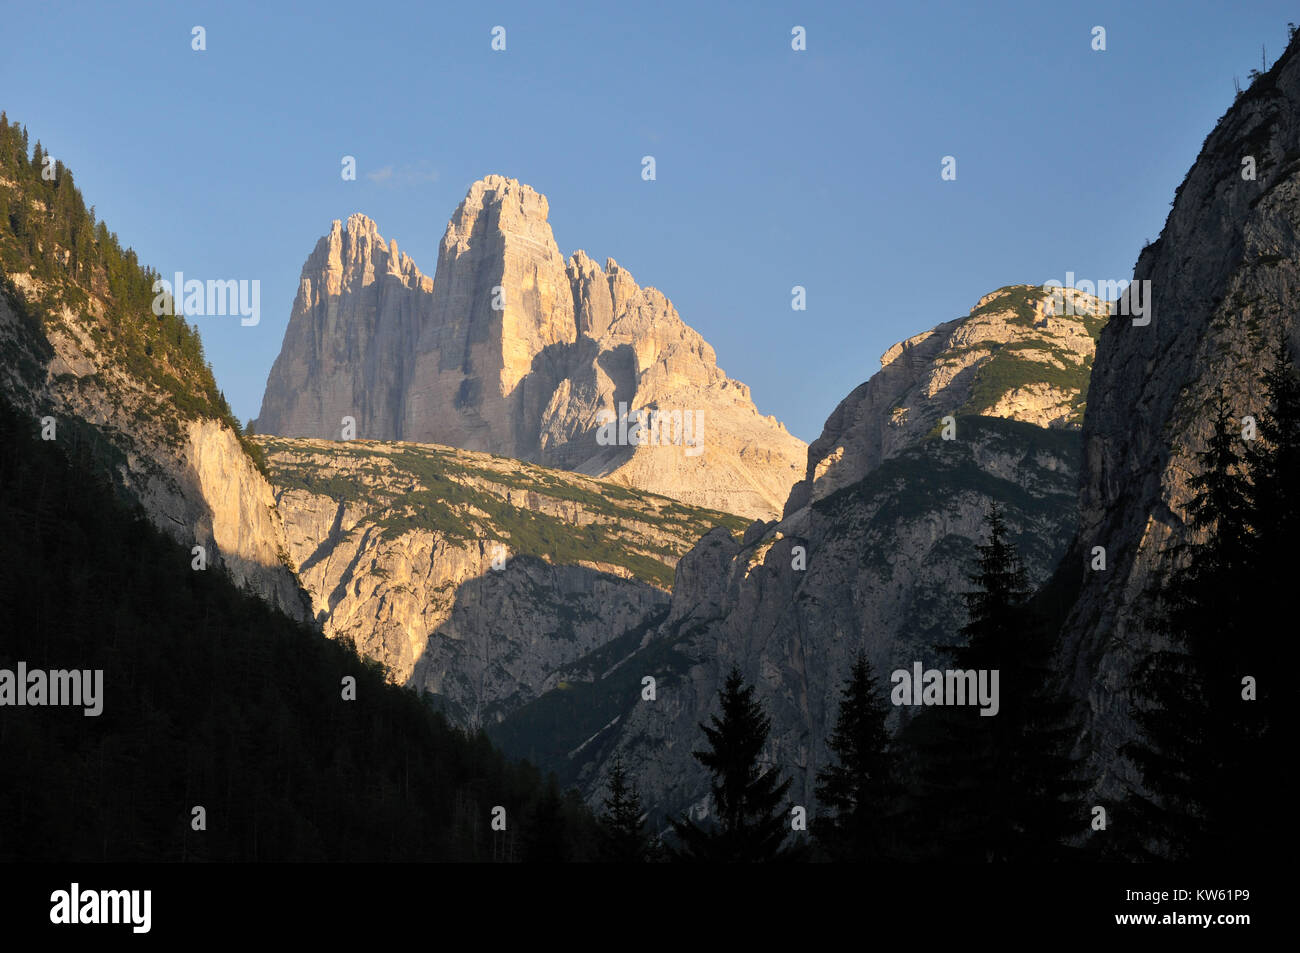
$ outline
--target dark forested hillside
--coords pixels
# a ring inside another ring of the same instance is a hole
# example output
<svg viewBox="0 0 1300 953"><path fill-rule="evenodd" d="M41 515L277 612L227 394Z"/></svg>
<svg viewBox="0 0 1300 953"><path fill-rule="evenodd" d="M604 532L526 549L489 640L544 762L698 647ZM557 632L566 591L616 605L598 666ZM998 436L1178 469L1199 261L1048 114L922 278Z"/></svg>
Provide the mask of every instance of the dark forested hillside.
<svg viewBox="0 0 1300 953"><path fill-rule="evenodd" d="M557 843L568 858L581 859L591 843L589 815L571 799L560 798L531 767L510 765L484 738L466 738L412 693L385 683L378 666L279 614L214 571L195 571L188 550L162 536L94 477L89 438L42 442L37 423L0 404L0 669L103 669L103 714L88 718L80 707L5 707L0 722L0 860L486 860L551 856ZM491 810L506 808L506 832L491 830ZM529 836L532 817L546 816L547 838ZM191 829L196 805L206 810L206 831ZM343 700L345 676L356 677L356 701Z"/></svg>

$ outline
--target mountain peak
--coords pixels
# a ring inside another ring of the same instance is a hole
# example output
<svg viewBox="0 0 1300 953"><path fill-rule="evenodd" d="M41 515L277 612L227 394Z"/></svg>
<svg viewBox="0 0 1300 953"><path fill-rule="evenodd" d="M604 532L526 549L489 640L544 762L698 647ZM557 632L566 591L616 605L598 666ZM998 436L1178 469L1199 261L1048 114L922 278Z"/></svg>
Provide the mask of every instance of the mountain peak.
<svg viewBox="0 0 1300 953"><path fill-rule="evenodd" d="M433 282L423 277L366 216L354 215L321 240L306 267L282 348L267 383L258 430L284 436L337 438L342 417L353 417L358 438L438 443L602 476L686 502L754 517L777 516L791 486L802 472L806 447L772 418L759 415L744 384L727 379L708 343L684 322L661 291L640 285L611 257L601 269L583 250L563 258L547 221L548 200L530 186L499 174L474 182L446 225ZM669 445L610 444L602 439L606 419L654 409L679 422ZM688 413L708 447L684 446L682 429Z"/></svg>
<svg viewBox="0 0 1300 953"><path fill-rule="evenodd" d="M365 236L383 242L379 235L378 227L375 221L363 213L356 212L350 215L346 221L346 226L337 219L332 223L332 232L339 232L346 231L349 235Z"/></svg>
<svg viewBox="0 0 1300 953"><path fill-rule="evenodd" d="M333 219L329 233L321 238L303 266L300 278L300 294L303 281L320 286L339 288L356 284L364 286L374 283L377 275L392 275L411 286L431 287L430 279L422 274L411 257L400 252L396 241L386 243L373 219L363 213L353 213L345 221Z"/></svg>
<svg viewBox="0 0 1300 953"><path fill-rule="evenodd" d="M531 186L498 174L489 174L471 184L464 199L449 222L449 231L459 222L473 221L490 209L496 214L498 226L509 226L524 220L545 224L549 213L549 205L546 197Z"/></svg>
<svg viewBox="0 0 1300 953"><path fill-rule="evenodd" d="M516 190L525 190L529 192L537 192L530 185L522 184L516 179L496 173L486 175L472 183L469 188L467 194L471 195L489 192L504 194Z"/></svg>
<svg viewBox="0 0 1300 953"><path fill-rule="evenodd" d="M1106 302L1068 287L1055 294L1038 285L1006 285L981 297L966 316L950 320L893 345L881 358L881 370L851 393L831 414L820 437L810 445L805 479L794 489L786 508L787 514L858 480L887 459L920 440L948 415L974 415L1003 418L1050 429L1078 430L1081 425L1096 343L1110 314Z"/></svg>

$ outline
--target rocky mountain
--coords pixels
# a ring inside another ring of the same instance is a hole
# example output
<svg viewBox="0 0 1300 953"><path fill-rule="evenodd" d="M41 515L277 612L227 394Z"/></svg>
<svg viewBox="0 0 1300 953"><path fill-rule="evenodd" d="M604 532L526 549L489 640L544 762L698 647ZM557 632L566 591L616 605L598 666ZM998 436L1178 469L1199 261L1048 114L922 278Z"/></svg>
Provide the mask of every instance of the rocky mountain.
<svg viewBox="0 0 1300 953"><path fill-rule="evenodd" d="M1115 796L1138 780L1130 765L1118 756L1119 747L1135 735L1126 697L1135 660L1158 642L1144 619L1144 594L1154 574L1168 566L1163 554L1170 545L1188 539L1186 505L1211 426L1211 403L1222 385L1236 417L1258 416L1263 401L1261 375L1280 336L1294 355L1300 354L1296 313L1300 302L1300 54L1295 40L1281 58L1243 93L1217 124L1178 190L1160 238L1142 250L1134 270L1134 282L1149 282L1150 320L1146 325L1118 315L1106 325L1099 343L1083 431L1084 445L1079 528L1056 585L1074 601L1064 625L1062 655L1069 689L1085 702L1086 734L1083 743L1103 796ZM1105 547L1107 569L1091 570L1093 547Z"/></svg>
<svg viewBox="0 0 1300 953"><path fill-rule="evenodd" d="M338 439L348 416L358 438L432 443L497 454L595 476L702 506L757 518L777 515L804 466L805 446L774 418L757 412L747 387L718 369L715 352L678 314L664 294L637 281L611 258L602 267L580 250L565 261L551 233L546 197L515 180L493 175L474 183L447 225L432 281L362 214L334 224L305 263L282 349L270 373L256 429L281 436Z"/></svg>
<svg viewBox="0 0 1300 953"><path fill-rule="evenodd" d="M67 169L59 163L55 179L42 178L38 145L36 163L29 167L16 125L0 124L0 369L0 391L48 439L92 444L101 464L124 495L141 506L151 521L187 547L202 546L208 568L223 571L296 619L306 617L306 602L288 559L284 533L270 487L250 455L203 358L198 336L180 317L151 313L152 277L100 222L96 230Z"/></svg>
<svg viewBox="0 0 1300 953"><path fill-rule="evenodd" d="M677 559L710 530L727 535L744 527L743 519L587 477L501 457L437 446L398 442L296 440L261 436L292 558L311 597L315 617L328 636L352 641L361 653L383 664L391 680L431 693L457 722L473 728L491 724L550 689L564 690L563 668L573 661L601 649L614 637L665 613Z"/></svg>
<svg viewBox="0 0 1300 953"><path fill-rule="evenodd" d="M1034 583L1044 583L1062 555L1076 521L1080 412L1086 404L1094 341L1104 321L1104 304L1089 296L1078 295L1073 314L1045 314L1056 303L1038 287L1013 285L984 296L969 314L894 346L882 357L882 369L841 403L810 450L806 480L793 489L782 520L752 523L740 541L718 530L704 537L679 563L671 603L662 623L630 633L562 670L567 689L542 695L490 730L509 753L526 754L581 785L594 803L602 796L609 759L618 752L649 803L666 812L707 810L707 779L691 754L728 669L735 663L758 688L774 724L766 759L793 775L795 803L814 805L814 775L827 757L825 743L851 657L863 647L879 673L938 658L933 646L951 644L966 616L962 599L988 505L999 502ZM655 699L642 697L644 677L655 678Z"/></svg>
<svg viewBox="0 0 1300 953"><path fill-rule="evenodd" d="M1036 286L1010 286L981 297L968 316L950 321L892 346L881 358L881 370L852 392L828 418L821 436L810 446L805 479L793 489L786 506L786 515L861 479L884 460L922 439L948 414L973 414L1011 419L1054 429L1078 429L1082 418L1096 339L1106 319L1106 304L1095 297L1067 288L1049 295Z"/></svg>

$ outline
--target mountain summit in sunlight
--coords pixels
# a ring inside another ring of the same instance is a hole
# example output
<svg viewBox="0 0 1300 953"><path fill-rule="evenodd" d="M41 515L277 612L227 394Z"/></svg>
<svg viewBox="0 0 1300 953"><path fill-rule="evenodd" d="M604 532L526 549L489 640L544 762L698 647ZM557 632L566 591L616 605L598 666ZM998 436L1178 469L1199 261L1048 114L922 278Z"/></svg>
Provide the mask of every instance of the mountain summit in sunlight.
<svg viewBox="0 0 1300 953"><path fill-rule="evenodd" d="M602 267L581 250L564 260L551 233L546 196L513 179L492 175L474 183L447 226L432 280L363 214L335 223L305 263L284 342L269 377L256 429L276 435L338 439L349 417L359 439L421 441L483 451L584 473L704 506L758 518L778 514L790 487L804 470L806 446L773 417L759 414L745 385L725 376L710 345L682 319L660 291L640 285L612 258Z"/></svg>

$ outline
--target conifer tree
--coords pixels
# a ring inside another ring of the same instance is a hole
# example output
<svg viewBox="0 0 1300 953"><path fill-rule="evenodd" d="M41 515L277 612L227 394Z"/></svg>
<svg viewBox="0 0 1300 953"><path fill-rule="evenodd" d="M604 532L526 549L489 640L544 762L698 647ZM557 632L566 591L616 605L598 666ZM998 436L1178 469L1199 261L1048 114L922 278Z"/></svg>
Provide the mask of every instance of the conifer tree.
<svg viewBox="0 0 1300 953"><path fill-rule="evenodd" d="M884 725L888 712L879 692L879 686L865 653L859 651L843 689L835 730L827 743L836 760L818 773L817 798L826 816L820 816L814 824L814 836L830 859L859 862L882 859L885 854L896 791L896 760Z"/></svg>
<svg viewBox="0 0 1300 953"><path fill-rule="evenodd" d="M1050 660L1052 643L1046 628L1025 609L1030 592L1025 571L996 503L987 515L988 541L977 545L976 571L969 576L974 588L965 594L969 620L961 631L964 641L948 650L957 669L987 673L989 687L997 672L997 714L986 715L974 704L928 709L910 733L925 740L919 756L919 807L910 824L929 835L929 851L948 859L982 861L1043 861L1060 859L1067 854L1066 839L1086 828L1087 815L1078 797L1083 787L1068 753L1071 741L1070 709L1053 691Z"/></svg>
<svg viewBox="0 0 1300 953"><path fill-rule="evenodd" d="M634 784L630 783L620 756L616 756L611 767L607 796L604 801L605 812L600 818L600 859L605 862L624 863L644 862L651 854L649 837L645 829L644 813L639 795Z"/></svg>
<svg viewBox="0 0 1300 953"><path fill-rule="evenodd" d="M710 725L701 724L710 748L692 753L713 774L712 797L717 823L705 829L686 816L671 823L682 845L673 855L676 859L715 862L758 862L784 859L790 855L783 845L787 832L788 809L783 803L791 782L775 768L764 769L759 759L770 730L770 720L755 697L754 686L746 686L738 668L733 668L720 692L721 716L712 716Z"/></svg>
<svg viewBox="0 0 1300 953"><path fill-rule="evenodd" d="M1240 850L1262 794L1253 778L1268 767L1259 763L1256 703L1244 698L1243 675L1262 679L1272 672L1242 670L1250 646L1269 633L1254 633L1253 600L1259 597L1259 541L1254 528L1264 519L1286 519L1284 514L1254 511L1260 490L1248 478L1238 422L1230 416L1225 395L1220 388L1207 447L1197 455L1198 473L1188 481L1194 494L1186 507L1188 528L1203 539L1170 548L1171 569L1157 577L1152 627L1165 641L1142 658L1134 678L1132 713L1143 737L1122 749L1139 771L1145 791L1133 791L1128 807L1139 854L1176 859L1224 859ZM1265 478L1273 465L1265 448L1254 454L1255 470Z"/></svg>
<svg viewBox="0 0 1300 953"><path fill-rule="evenodd" d="M567 827L563 800L556 777L553 773L548 776L545 787L527 813L526 827L524 833L524 858L525 862L560 863L569 859L569 851L567 843Z"/></svg>
<svg viewBox="0 0 1300 953"><path fill-rule="evenodd" d="M1259 437L1247 449L1250 519L1254 531L1252 560L1241 583L1247 590L1244 631L1233 646L1237 697L1233 703L1239 719L1234 748L1239 793L1246 813L1238 809L1237 837L1231 842L1240 856L1265 851L1270 831L1283 817L1283 792L1289 789L1281 775L1282 767L1292 759L1276 726L1286 687L1284 672L1293 670L1287 627L1294 628L1294 610L1289 590L1300 573L1300 394L1300 376L1293 361L1284 329L1279 331L1272 348L1272 363L1263 375L1266 406L1259 418ZM1246 701L1243 680L1254 679L1254 700Z"/></svg>
<svg viewBox="0 0 1300 953"><path fill-rule="evenodd" d="M1297 569L1296 545L1300 537L1300 380L1284 335L1280 333L1272 348L1272 363L1263 376L1266 405L1258 416L1258 438L1247 447L1246 460L1249 477L1248 493L1254 533L1256 571L1259 575L1254 595L1256 604L1270 614L1280 609L1282 593ZM1250 633L1258 637L1259 629Z"/></svg>

